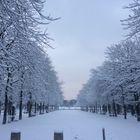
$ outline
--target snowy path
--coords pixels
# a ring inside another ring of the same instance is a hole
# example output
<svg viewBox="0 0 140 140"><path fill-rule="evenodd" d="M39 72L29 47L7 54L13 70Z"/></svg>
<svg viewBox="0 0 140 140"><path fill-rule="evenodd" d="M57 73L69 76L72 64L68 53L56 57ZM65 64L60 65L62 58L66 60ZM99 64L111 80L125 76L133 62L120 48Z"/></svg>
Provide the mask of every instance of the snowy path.
<svg viewBox="0 0 140 140"><path fill-rule="evenodd" d="M10 132L13 130L20 130L22 133L22 139L20 140L53 140L53 135L54 131L63 131L64 133L64 140L102 140L102 138L101 131L104 126L106 128L107 138L106 140L139 140L140 138L140 123L138 123L134 120L128 119L130 120L126 120L119 118L111 118L107 116L98 115L90 113L79 111L69 110L71 111L65 110L61 111L58 111L43 115L32 118L24 118L24 120L5 125L0 125L0 140L10 140Z"/></svg>

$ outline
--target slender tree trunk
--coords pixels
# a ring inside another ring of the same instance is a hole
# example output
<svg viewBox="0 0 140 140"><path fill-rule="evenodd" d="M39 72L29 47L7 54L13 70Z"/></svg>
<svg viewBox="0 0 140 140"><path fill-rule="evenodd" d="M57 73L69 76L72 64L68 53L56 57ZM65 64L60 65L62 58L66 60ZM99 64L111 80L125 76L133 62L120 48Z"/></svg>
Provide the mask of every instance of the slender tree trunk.
<svg viewBox="0 0 140 140"><path fill-rule="evenodd" d="M37 110L37 103L35 101L35 106L34 104L35 107L35 109L34 112L36 116Z"/></svg>
<svg viewBox="0 0 140 140"><path fill-rule="evenodd" d="M114 99L113 100L113 113L116 118L117 116L116 105Z"/></svg>
<svg viewBox="0 0 140 140"><path fill-rule="evenodd" d="M9 72L9 68L7 68L8 74L7 83L6 81L5 95L4 108L3 121L3 122L1 123L6 124L7 120L7 116L8 106L8 86L10 81L11 73Z"/></svg>
<svg viewBox="0 0 140 140"><path fill-rule="evenodd" d="M19 120L22 120L22 116L23 102L23 85L24 81L23 80L24 76L24 72L22 70L21 79L21 83L22 81L21 86L20 96L19 109Z"/></svg>
<svg viewBox="0 0 140 140"><path fill-rule="evenodd" d="M100 104L99 107L100 115L102 112L102 106Z"/></svg>
<svg viewBox="0 0 140 140"><path fill-rule="evenodd" d="M39 105L40 104L36 103L37 108L37 112L39 112Z"/></svg>
<svg viewBox="0 0 140 140"><path fill-rule="evenodd" d="M7 109L8 107L7 113L8 111L8 123L9 123L13 120L11 119L12 117L12 107L13 105L12 98L9 97L8 101L8 105Z"/></svg>
<svg viewBox="0 0 140 140"><path fill-rule="evenodd" d="M30 91L29 96L29 117L32 117L32 93Z"/></svg>
<svg viewBox="0 0 140 140"><path fill-rule="evenodd" d="M124 119L127 119L127 109L126 108L124 94L122 98L123 98L123 109Z"/></svg>
<svg viewBox="0 0 140 140"><path fill-rule="evenodd" d="M45 104L43 102L43 114L45 109Z"/></svg>
<svg viewBox="0 0 140 140"><path fill-rule="evenodd" d="M7 120L7 116L8 106L8 100L7 91L5 94L4 109L3 120L3 124L6 124Z"/></svg>
<svg viewBox="0 0 140 140"><path fill-rule="evenodd" d="M94 104L94 108L93 112L95 113L95 106Z"/></svg>
<svg viewBox="0 0 140 140"><path fill-rule="evenodd" d="M29 105L29 112L28 116L31 117L32 117L32 112L31 114L32 110L32 104L30 100Z"/></svg>
<svg viewBox="0 0 140 140"><path fill-rule="evenodd" d="M140 104L138 102L136 106L137 117L137 121L140 121Z"/></svg>
<svg viewBox="0 0 140 140"><path fill-rule="evenodd" d="M22 100L23 93L22 89L20 93L20 97L19 110L19 120L22 120L22 105L23 107Z"/></svg>
<svg viewBox="0 0 140 140"><path fill-rule="evenodd" d="M39 113L40 115L42 112L42 103L40 103L40 107L39 110L40 108Z"/></svg>
<svg viewBox="0 0 140 140"><path fill-rule="evenodd" d="M134 99L136 103L135 104L135 108L137 117L137 121L140 121L140 107L139 98L138 94L134 94Z"/></svg>
<svg viewBox="0 0 140 140"><path fill-rule="evenodd" d="M2 104L0 100L0 116L1 114L1 108Z"/></svg>
<svg viewBox="0 0 140 140"><path fill-rule="evenodd" d="M108 106L107 105L109 115L111 115L111 105L109 103Z"/></svg>
<svg viewBox="0 0 140 140"><path fill-rule="evenodd" d="M127 111L125 103L123 106L124 110L124 119L127 119Z"/></svg>
<svg viewBox="0 0 140 140"><path fill-rule="evenodd" d="M98 113L98 106L96 102L95 109L95 113Z"/></svg>
<svg viewBox="0 0 140 140"><path fill-rule="evenodd" d="M135 112L134 105L131 105L131 115L134 116Z"/></svg>
<svg viewBox="0 0 140 140"><path fill-rule="evenodd" d="M120 112L120 106L121 105L117 104L116 105L117 114L120 114L121 110Z"/></svg>
<svg viewBox="0 0 140 140"><path fill-rule="evenodd" d="M46 105L45 110L46 108L46 113L48 113L48 105ZM82 108L81 106L81 110L84 110Z"/></svg>

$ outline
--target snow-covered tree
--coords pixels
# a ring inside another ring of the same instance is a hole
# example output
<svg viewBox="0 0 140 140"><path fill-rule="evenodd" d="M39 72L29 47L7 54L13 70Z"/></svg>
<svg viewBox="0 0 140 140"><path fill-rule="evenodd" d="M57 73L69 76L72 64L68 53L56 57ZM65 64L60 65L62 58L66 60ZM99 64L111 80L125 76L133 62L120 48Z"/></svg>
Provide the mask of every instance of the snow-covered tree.
<svg viewBox="0 0 140 140"><path fill-rule="evenodd" d="M45 1L39 0L22 0L24 1L16 0L11 1L7 0L2 0L0 3L0 72L1 92L0 90L1 103L4 104L4 109L3 124L5 124L7 120L7 114L11 108L12 104L15 103L19 106L20 111L19 112L19 119L22 119L22 109L26 102L30 99L30 106L31 108L31 103L36 102L46 102L48 97L47 89L52 86L48 81L48 75L52 73L47 73L52 66L50 64L48 59L49 59L46 53L44 48L49 46L48 42L49 38L46 33L38 29L41 24L48 24L48 22L53 21L52 17L42 15L42 11L43 7ZM63 96L60 94L54 94L54 98L58 101L58 95ZM58 83L55 85L60 88Z"/></svg>
<svg viewBox="0 0 140 140"><path fill-rule="evenodd" d="M123 25L124 25L127 30L128 28L130 32L129 32L128 36L129 38L137 36L138 38L140 35L140 0L133 0L133 2L127 6L125 7L131 11L131 13L127 19L123 20L122 19Z"/></svg>
<svg viewBox="0 0 140 140"><path fill-rule="evenodd" d="M133 108L133 105L139 106L137 102L139 100L135 98L138 97L139 99L139 93L140 73L140 58L139 54L140 52L140 48L139 41L133 41L129 40L129 41L122 42L118 44L113 45L106 50L106 59L104 63L99 67L95 70L92 70L92 73L90 78L86 84L83 87L82 91L78 97L78 102L84 104L82 105L87 105L87 101L89 105L93 105L97 103L101 105L105 105L112 104L112 105L115 110L115 114L116 114L116 110L115 106L119 105L123 107L123 109L126 114L126 105L132 106ZM138 110L140 109L136 109L137 111L136 110L137 114L139 111ZM90 101L92 98L92 104ZM125 113L125 117L126 119L126 115Z"/></svg>

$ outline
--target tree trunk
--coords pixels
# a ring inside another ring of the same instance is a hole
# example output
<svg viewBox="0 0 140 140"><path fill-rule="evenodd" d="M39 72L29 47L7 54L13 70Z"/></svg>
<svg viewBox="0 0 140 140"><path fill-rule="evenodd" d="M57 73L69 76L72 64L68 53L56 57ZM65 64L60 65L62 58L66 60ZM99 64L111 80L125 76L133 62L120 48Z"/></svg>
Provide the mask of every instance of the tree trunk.
<svg viewBox="0 0 140 140"><path fill-rule="evenodd" d="M135 108L137 116L137 121L140 121L140 109L139 98L138 94L134 94L134 99L136 103Z"/></svg>
<svg viewBox="0 0 140 140"><path fill-rule="evenodd" d="M93 107L93 113L95 113L95 104Z"/></svg>
<svg viewBox="0 0 140 140"><path fill-rule="evenodd" d="M127 111L125 103L123 106L124 110L124 119L127 119Z"/></svg>
<svg viewBox="0 0 140 140"><path fill-rule="evenodd" d="M95 113L98 113L98 107L96 102L95 109Z"/></svg>
<svg viewBox="0 0 140 140"><path fill-rule="evenodd" d="M6 124L7 120L7 116L8 106L8 86L10 81L11 73L9 72L9 68L7 68L8 74L6 85L5 91L5 95L4 108L3 121L3 122L1 123Z"/></svg>
<svg viewBox="0 0 140 140"><path fill-rule="evenodd" d="M111 115L111 105L109 103L107 106L109 115Z"/></svg>
<svg viewBox="0 0 140 140"><path fill-rule="evenodd" d="M127 111L125 103L125 99L124 94L122 98L123 100L123 107L124 119L127 119Z"/></svg>
<svg viewBox="0 0 140 140"><path fill-rule="evenodd" d="M140 121L140 106L138 102L136 106L137 117L137 121Z"/></svg>
<svg viewBox="0 0 140 140"><path fill-rule="evenodd" d="M45 104L43 102L43 114L45 110Z"/></svg>
<svg viewBox="0 0 140 140"><path fill-rule="evenodd" d="M1 114L1 108L2 104L0 100L0 116Z"/></svg>
<svg viewBox="0 0 140 140"><path fill-rule="evenodd" d="M22 120L22 115L23 101L23 86L24 80L23 82L24 75L24 71L22 71L21 78L21 87L20 96L19 109L19 120Z"/></svg>
<svg viewBox="0 0 140 140"><path fill-rule="evenodd" d="M6 124L7 118L8 105L8 100L7 91L5 94L4 109L3 120L3 124Z"/></svg>
<svg viewBox="0 0 140 140"><path fill-rule="evenodd" d="M19 120L22 120L22 99L23 93L22 89L20 93L20 97L19 110Z"/></svg>
<svg viewBox="0 0 140 140"><path fill-rule="evenodd" d="M37 109L37 103L35 101L35 106L34 104L35 108L34 112L36 115Z"/></svg>
<svg viewBox="0 0 140 140"><path fill-rule="evenodd" d="M99 105L99 109L100 115L102 113L102 109L101 105Z"/></svg>
<svg viewBox="0 0 140 140"><path fill-rule="evenodd" d="M28 116L31 117L32 117L32 112L31 114L32 110L32 104L30 100L29 102L29 112Z"/></svg>
<svg viewBox="0 0 140 140"><path fill-rule="evenodd" d="M113 100L113 113L115 117L117 117L117 113L116 106L114 99Z"/></svg>
<svg viewBox="0 0 140 140"><path fill-rule="evenodd" d="M134 116L135 114L135 110L133 105L131 105L131 115Z"/></svg>
<svg viewBox="0 0 140 140"><path fill-rule="evenodd" d="M30 91L29 96L29 117L32 117L32 93Z"/></svg>
<svg viewBox="0 0 140 140"><path fill-rule="evenodd" d="M42 112L42 103L40 103L39 110L39 114L43 113Z"/></svg>

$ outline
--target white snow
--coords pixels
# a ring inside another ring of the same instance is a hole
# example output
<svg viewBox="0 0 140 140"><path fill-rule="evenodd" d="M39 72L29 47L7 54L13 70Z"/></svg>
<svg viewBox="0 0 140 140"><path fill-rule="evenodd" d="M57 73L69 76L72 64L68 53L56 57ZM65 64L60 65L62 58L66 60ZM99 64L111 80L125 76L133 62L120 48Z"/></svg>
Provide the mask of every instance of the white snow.
<svg viewBox="0 0 140 140"><path fill-rule="evenodd" d="M4 125L0 125L0 140L10 140L10 134L11 132L16 130L21 131L21 140L53 140L54 131L55 132L63 132L64 134L64 140L102 140L102 128L106 128L106 136L107 134L106 140L139 140L140 138L140 123L139 123L133 118L129 118L126 120L120 117L119 118L115 118L107 116L95 114L87 112L84 112L76 110L59 110L61 111L57 111L42 115L30 118L23 118L23 120L22 121L18 121Z"/></svg>

